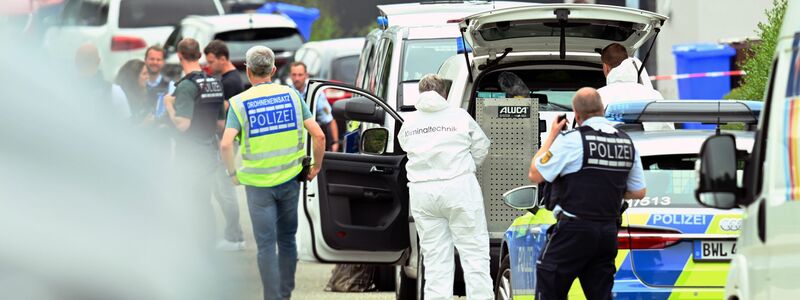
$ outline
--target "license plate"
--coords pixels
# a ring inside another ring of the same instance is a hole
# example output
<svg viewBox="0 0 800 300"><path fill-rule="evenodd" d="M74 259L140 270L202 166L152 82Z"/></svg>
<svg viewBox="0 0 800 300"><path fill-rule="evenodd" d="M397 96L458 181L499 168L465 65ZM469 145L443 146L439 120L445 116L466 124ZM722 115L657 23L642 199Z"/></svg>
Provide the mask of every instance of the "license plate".
<svg viewBox="0 0 800 300"><path fill-rule="evenodd" d="M696 240L694 243L694 260L699 261L729 261L736 252L736 241L730 240Z"/></svg>

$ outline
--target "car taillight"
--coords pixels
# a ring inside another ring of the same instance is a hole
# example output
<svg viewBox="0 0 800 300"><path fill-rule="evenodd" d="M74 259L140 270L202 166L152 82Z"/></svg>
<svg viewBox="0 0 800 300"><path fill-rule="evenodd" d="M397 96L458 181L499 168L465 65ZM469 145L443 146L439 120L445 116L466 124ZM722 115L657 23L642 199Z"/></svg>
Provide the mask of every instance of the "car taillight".
<svg viewBox="0 0 800 300"><path fill-rule="evenodd" d="M325 90L325 96L329 99L327 100L332 100L344 98L346 96L346 92L342 90L332 89L334 88L330 88Z"/></svg>
<svg viewBox="0 0 800 300"><path fill-rule="evenodd" d="M662 249L671 246L680 242L681 238L677 236L681 233L675 230L665 229L637 228L621 228L618 233L618 249Z"/></svg>
<svg viewBox="0 0 800 300"><path fill-rule="evenodd" d="M143 39L138 37L126 36L112 36L111 47L111 51L126 51L144 48L148 47L147 46L147 42Z"/></svg>

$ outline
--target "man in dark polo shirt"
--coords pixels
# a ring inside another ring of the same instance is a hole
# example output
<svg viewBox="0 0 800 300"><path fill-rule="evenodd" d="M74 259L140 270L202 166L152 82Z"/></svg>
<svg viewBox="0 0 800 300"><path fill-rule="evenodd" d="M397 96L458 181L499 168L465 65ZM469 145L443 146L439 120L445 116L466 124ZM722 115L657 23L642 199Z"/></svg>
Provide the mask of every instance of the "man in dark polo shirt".
<svg viewBox="0 0 800 300"><path fill-rule="evenodd" d="M239 251L244 250L245 244L241 227L239 220L239 207L235 189L231 181L225 172L224 166L220 160L218 163L218 168L215 172L215 182L213 194L219 205L222 211L226 221L224 233L224 238L217 242L217 249L225 251ZM207 64L211 71L220 76L223 90L224 104L226 113L229 105L228 100L234 96L244 91L244 85L240 73L229 60L229 50L226 44L220 40L214 40L207 45L204 49Z"/></svg>

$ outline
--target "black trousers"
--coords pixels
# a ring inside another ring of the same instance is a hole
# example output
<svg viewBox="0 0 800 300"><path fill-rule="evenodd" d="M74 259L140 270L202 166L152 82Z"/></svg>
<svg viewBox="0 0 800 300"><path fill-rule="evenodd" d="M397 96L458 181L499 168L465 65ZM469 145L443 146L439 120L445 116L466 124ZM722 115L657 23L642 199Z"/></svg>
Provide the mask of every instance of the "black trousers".
<svg viewBox="0 0 800 300"><path fill-rule="evenodd" d="M579 278L582 288L587 299L610 299L616 270L615 265L615 260L617 252L617 230L616 222L603 222L572 219L559 221L548 230L549 237L548 242L537 262L536 279L536 300L567 299L567 294L575 279Z"/></svg>

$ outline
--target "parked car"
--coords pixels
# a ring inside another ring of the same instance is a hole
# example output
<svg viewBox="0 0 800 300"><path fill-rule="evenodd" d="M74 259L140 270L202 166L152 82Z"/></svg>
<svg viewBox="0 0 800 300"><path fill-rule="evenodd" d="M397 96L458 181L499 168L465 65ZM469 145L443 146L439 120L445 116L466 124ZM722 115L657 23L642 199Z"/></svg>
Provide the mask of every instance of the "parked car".
<svg viewBox="0 0 800 300"><path fill-rule="evenodd" d="M338 103L339 111L350 120L362 121L362 144L369 137L366 131L384 127L388 132L385 147L376 158L372 152L326 156L327 164L316 180L309 183L307 208L308 233L299 231L301 238L315 238L313 250L301 256L329 262L345 261L393 264L398 265L396 290L398 300L419 298L422 284L416 234L408 212L408 197L403 173L405 153L395 142L394 132L402 122L402 114L414 109L419 78L425 74L438 72L449 84L448 101L450 105L467 109L493 142L489 157L477 174L484 196L490 240L493 277L501 263L502 235L520 213L501 204L502 193L527 182L525 175L532 155L538 147L541 132L547 132L548 123L559 114L568 113L572 121L570 100L575 91L584 86L601 87L606 83L597 49L614 42L622 43L632 54L655 33L667 17L642 10L601 5L565 4L530 5L512 4L506 8L491 9L491 2L483 11L443 20L441 25L431 25L435 17L431 15L421 18L410 15L406 22L418 21L421 25L391 25L398 19L390 14L380 22L387 29L370 34L361 59L368 64L359 70L360 90L329 83L317 83L317 90L338 89L351 91L355 97ZM525 100L492 100L507 97L499 88L497 78L504 71L511 72L524 80L531 95ZM487 107L501 102L508 106L523 106L529 113L498 120L499 111ZM457 263L456 295L463 292L460 268ZM348 216L323 207L350 207ZM375 165L377 170L394 170L381 173L362 168L362 163ZM408 233L409 238L402 241L392 237ZM344 231L349 238L344 242L338 234ZM564 39L559 38L563 27Z"/></svg>
<svg viewBox="0 0 800 300"><path fill-rule="evenodd" d="M335 39L323 41L308 42L299 49L295 55L294 60L305 63L308 69L309 79L326 80L354 85L356 76L360 53L365 43L365 38L345 38L343 39ZM342 99L346 99L351 97L350 93L329 90L325 96L330 104Z"/></svg>
<svg viewBox="0 0 800 300"><path fill-rule="evenodd" d="M680 298L722 299L731 258L737 253L736 239L739 235L742 221L742 210L729 211L704 207L693 199L698 180L695 168L703 142L707 137L715 134L715 130L669 130L645 131L640 123L650 121L701 122L740 122L755 126L762 106L759 102L735 101L708 101L654 101L613 104L608 107L606 117L615 121L624 121L618 127L628 133L642 162L648 196L635 200L626 200L629 207L623 214L618 234L618 251L615 262L616 270L613 292L615 299L655 299ZM528 191L532 205L517 208L531 210L528 214L515 219L503 235L502 261L495 283L495 299L511 299L515 297L533 297L536 283L536 262L547 242L547 229L556 222L552 213L533 200L536 195ZM753 147L753 131L727 131L737 137L737 150L745 154ZM570 299L585 297L577 279L570 290ZM525 192L517 190L506 195L506 199L520 198L510 194Z"/></svg>
<svg viewBox="0 0 800 300"><path fill-rule="evenodd" d="M743 174L731 171L737 169L737 146L742 138L725 134L712 136L705 141L700 154L701 160L698 177L699 183L695 195L702 205L722 209L742 209L747 217L742 220L741 233L737 241L737 251L733 258L726 285L723 299L793 299L800 293L800 275L797 271L800 267L800 223L798 219L800 213L800 75L800 4L789 0L778 39L764 101L764 106L751 155L747 156Z"/></svg>
<svg viewBox="0 0 800 300"><path fill-rule="evenodd" d="M245 83L248 83L245 72L245 55L247 50L256 45L263 45L271 48L275 54L275 65L279 69L291 62L296 51L303 45L304 41L292 20L281 15L257 14L234 14L221 16L187 16L164 43L168 54L165 68L172 70L180 70L180 65L176 52L178 43L184 38L193 38L197 40L202 50L208 43L216 39L224 41L229 49L231 62L241 71ZM205 67L204 54L200 63Z"/></svg>
<svg viewBox="0 0 800 300"><path fill-rule="evenodd" d="M164 41L183 18L189 15L222 15L224 10L218 0L67 0L62 13L56 20L50 21L56 25L49 28L45 34L44 45L50 55L71 63L79 46L87 42L92 43L98 48L101 59L101 69L107 80L115 77L120 67L127 61L134 58L143 59L147 47Z"/></svg>

